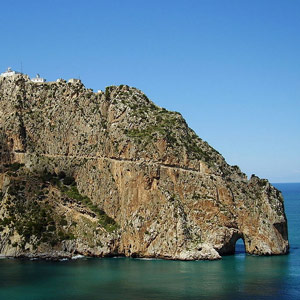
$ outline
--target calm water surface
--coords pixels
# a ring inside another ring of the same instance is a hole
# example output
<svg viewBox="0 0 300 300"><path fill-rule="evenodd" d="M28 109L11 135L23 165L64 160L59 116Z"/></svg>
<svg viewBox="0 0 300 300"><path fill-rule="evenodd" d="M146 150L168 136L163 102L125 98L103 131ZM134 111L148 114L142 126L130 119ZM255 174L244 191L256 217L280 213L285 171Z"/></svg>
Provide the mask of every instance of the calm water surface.
<svg viewBox="0 0 300 300"><path fill-rule="evenodd" d="M243 245L237 245L237 255L225 257L220 261L207 262L203 261L189 262L154 260L144 260L124 258L96 259L85 259L57 262L16 260L0 259L0 299L123 299L137 299L141 300L152 299L263 299L300 299L300 238L298 234L300 227L300 183L298 184L275 184L275 186L283 192L285 199L285 205L289 223L289 238L291 245L290 255L285 256L263 257L248 256L243 253Z"/></svg>

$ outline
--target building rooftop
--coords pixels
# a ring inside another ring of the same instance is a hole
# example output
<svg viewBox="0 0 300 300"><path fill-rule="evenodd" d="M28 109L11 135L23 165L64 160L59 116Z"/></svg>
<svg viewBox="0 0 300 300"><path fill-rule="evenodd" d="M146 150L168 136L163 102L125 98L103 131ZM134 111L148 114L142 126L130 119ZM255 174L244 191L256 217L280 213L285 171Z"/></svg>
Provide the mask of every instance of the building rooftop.
<svg viewBox="0 0 300 300"><path fill-rule="evenodd" d="M12 70L11 67L8 67L6 71L0 74L0 76L5 77L13 76L14 75L18 74L22 74L22 73L15 71Z"/></svg>
<svg viewBox="0 0 300 300"><path fill-rule="evenodd" d="M31 79L32 82L46 82L46 79L45 79L39 76L41 75L37 74L36 77Z"/></svg>

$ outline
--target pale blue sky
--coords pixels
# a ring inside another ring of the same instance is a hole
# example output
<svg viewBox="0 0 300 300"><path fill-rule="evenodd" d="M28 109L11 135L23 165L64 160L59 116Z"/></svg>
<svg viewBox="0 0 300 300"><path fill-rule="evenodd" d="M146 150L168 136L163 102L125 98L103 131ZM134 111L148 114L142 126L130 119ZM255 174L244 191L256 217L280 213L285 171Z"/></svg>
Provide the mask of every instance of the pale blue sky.
<svg viewBox="0 0 300 300"><path fill-rule="evenodd" d="M140 0L80 1L46 0L40 1L2 1L0 14L1 32L0 69L4 70L9 66L19 70L22 61L24 72L32 76L39 73L50 81L60 77L67 79L80 76L86 86L95 90L114 84L127 84L143 90L155 103L168 109L181 112L196 133L223 154L228 163L238 165L249 175L253 173L274 182L300 182L300 116L300 0L186 0L178 1L158 0L144 1Z"/></svg>

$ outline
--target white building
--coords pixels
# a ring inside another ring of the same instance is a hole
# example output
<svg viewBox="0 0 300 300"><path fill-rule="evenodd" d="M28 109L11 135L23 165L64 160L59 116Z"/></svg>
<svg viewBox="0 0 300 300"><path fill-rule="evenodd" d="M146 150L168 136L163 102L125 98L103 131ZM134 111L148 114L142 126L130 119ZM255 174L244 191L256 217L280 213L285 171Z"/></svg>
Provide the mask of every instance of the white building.
<svg viewBox="0 0 300 300"><path fill-rule="evenodd" d="M8 69L4 72L0 74L0 76L5 77L9 77L14 75L21 74L20 72L13 71L9 66Z"/></svg>
<svg viewBox="0 0 300 300"><path fill-rule="evenodd" d="M46 82L46 79L45 79L39 76L41 75L37 74L36 77L31 79L32 82L41 83Z"/></svg>
<svg viewBox="0 0 300 300"><path fill-rule="evenodd" d="M81 83L81 80L80 79L76 79L72 78L73 79L69 79L68 82L71 83Z"/></svg>

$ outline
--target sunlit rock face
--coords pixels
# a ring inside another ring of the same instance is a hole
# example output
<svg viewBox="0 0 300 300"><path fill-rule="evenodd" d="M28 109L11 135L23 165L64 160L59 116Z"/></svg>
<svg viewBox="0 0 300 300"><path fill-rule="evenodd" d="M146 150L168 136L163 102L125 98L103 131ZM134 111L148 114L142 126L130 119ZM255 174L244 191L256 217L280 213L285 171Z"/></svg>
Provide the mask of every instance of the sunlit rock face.
<svg viewBox="0 0 300 300"><path fill-rule="evenodd" d="M110 86L103 92L94 93L77 81L67 83L63 80L51 83L33 83L26 76L18 75L11 78L0 78L0 137L1 157L0 190L0 251L1 255L36 257L67 257L77 254L100 256L122 255L136 257L154 257L185 260L208 259L219 259L222 255L233 254L236 242L240 237L244 240L246 253L260 255L285 254L289 248L286 219L282 194L266 181L253 176L248 180L238 167L228 165L221 155L193 132L179 113L168 111L155 105L140 90L126 86Z"/></svg>

